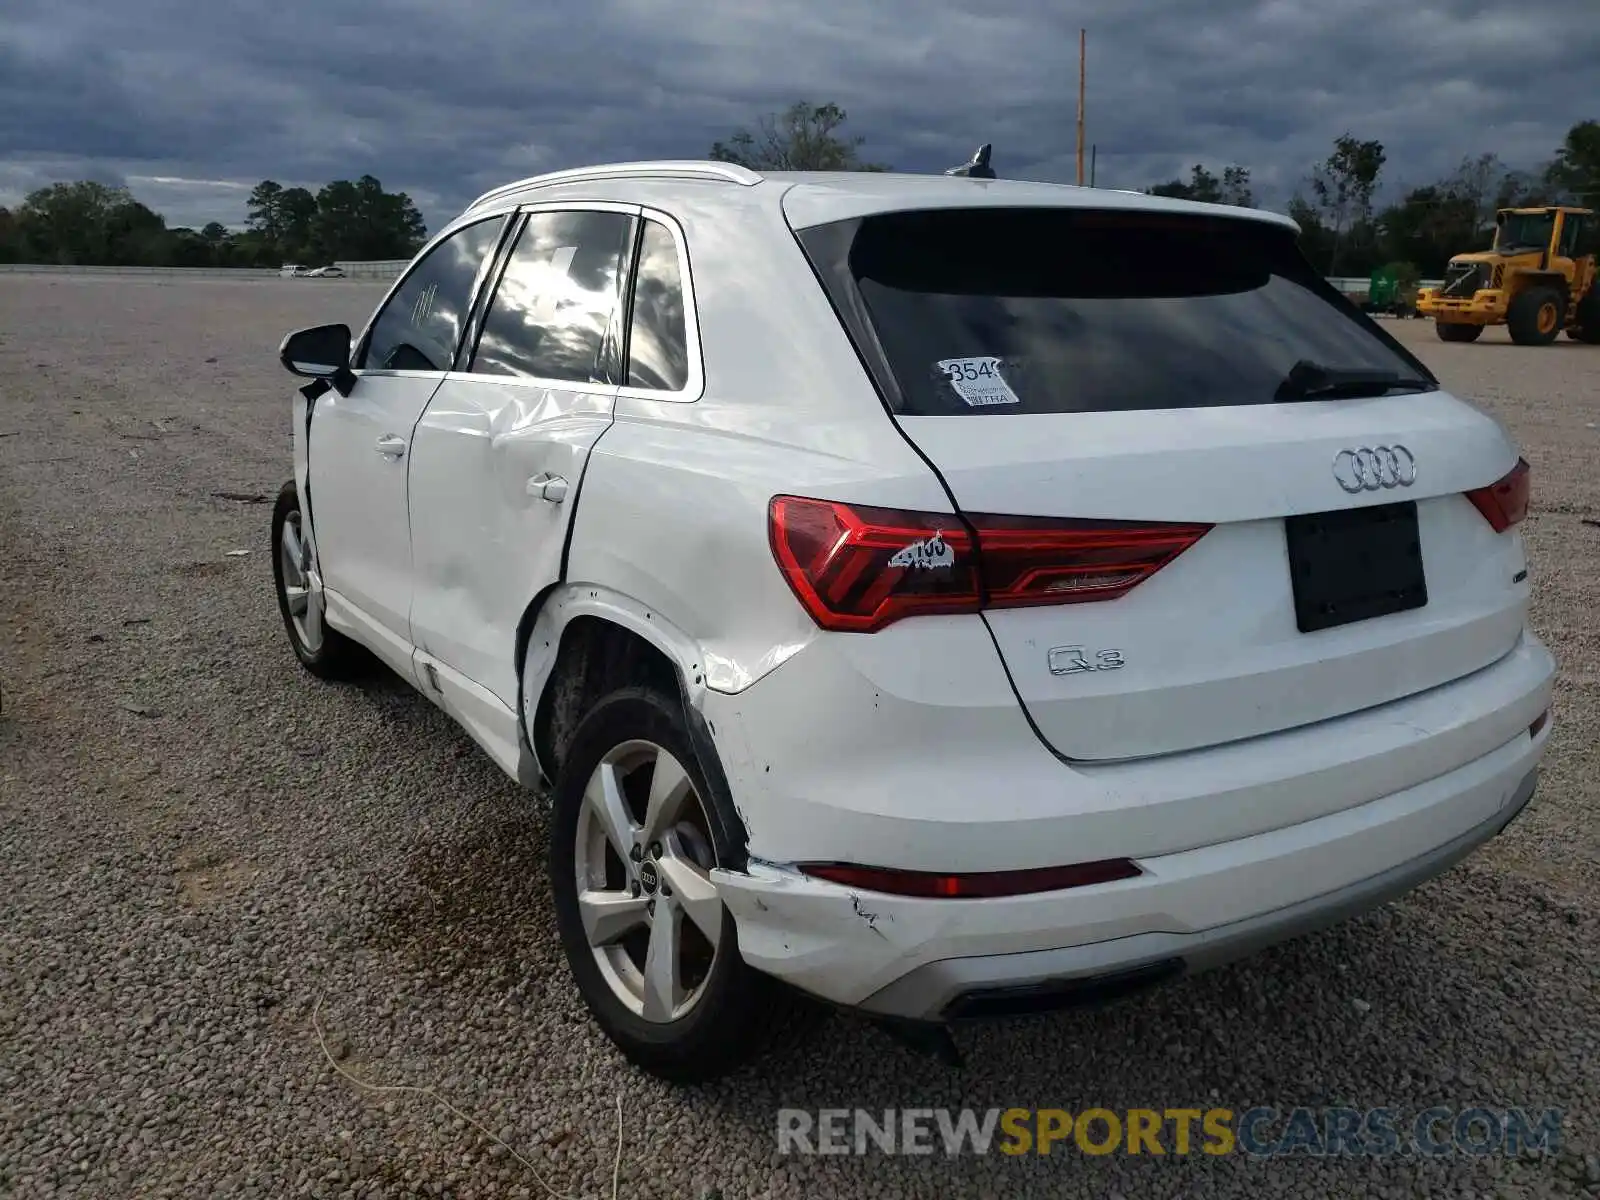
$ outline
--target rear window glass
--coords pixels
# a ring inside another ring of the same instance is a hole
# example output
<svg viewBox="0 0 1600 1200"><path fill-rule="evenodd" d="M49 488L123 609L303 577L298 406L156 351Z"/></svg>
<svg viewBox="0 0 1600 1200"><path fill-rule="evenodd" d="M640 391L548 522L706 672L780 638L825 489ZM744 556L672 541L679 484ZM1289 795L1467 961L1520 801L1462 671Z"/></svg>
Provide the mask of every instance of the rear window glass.
<svg viewBox="0 0 1600 1200"><path fill-rule="evenodd" d="M1104 212L1096 210L994 208L887 214L804 232L801 237L858 341L876 341L905 415L950 415L1151 410L1262 404L1303 398L1288 381L1292 368L1307 361L1343 371L1391 371L1406 379L1430 379L1424 367L1337 298L1302 258L1291 230L1237 219Z"/></svg>

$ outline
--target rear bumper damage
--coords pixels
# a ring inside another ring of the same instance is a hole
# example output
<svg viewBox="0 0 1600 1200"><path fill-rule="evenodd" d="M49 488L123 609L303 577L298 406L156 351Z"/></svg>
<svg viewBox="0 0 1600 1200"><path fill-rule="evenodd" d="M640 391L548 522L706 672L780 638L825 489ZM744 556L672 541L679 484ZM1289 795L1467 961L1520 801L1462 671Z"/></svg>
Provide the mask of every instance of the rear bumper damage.
<svg viewBox="0 0 1600 1200"><path fill-rule="evenodd" d="M1140 877L1076 890L993 900L923 900L869 893L806 877L782 866L752 861L747 872L717 872L717 883L738 924L741 952L751 965L826 1000L888 1017L936 1022L1035 1012L1111 995L1212 966L1381 905L1446 870L1503 829L1530 801L1549 728L1547 723L1442 776L1359 806L1251 837L1139 860Z"/></svg>

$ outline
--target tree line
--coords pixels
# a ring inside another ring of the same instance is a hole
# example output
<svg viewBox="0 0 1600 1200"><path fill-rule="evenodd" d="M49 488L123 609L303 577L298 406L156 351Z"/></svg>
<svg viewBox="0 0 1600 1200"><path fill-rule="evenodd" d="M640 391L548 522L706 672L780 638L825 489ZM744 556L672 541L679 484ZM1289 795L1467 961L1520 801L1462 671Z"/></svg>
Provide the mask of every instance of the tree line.
<svg viewBox="0 0 1600 1200"><path fill-rule="evenodd" d="M1600 208L1600 119L1574 123L1552 157L1535 169L1510 169L1493 152L1469 156L1441 179L1404 188L1395 202L1375 211L1374 196L1388 160L1382 142L1343 135L1288 203L1287 213L1301 225L1301 245L1311 262L1330 275L1364 275L1388 265L1401 276L1440 278L1451 255L1490 248L1494 235L1497 209L1561 204Z"/></svg>
<svg viewBox="0 0 1600 1200"><path fill-rule="evenodd" d="M163 218L122 189L91 182L58 183L31 193L13 213L0 206L0 261L97 264L254 266L410 257L427 236L421 215L405 192L387 193L375 177L363 174L359 181L333 181L316 192L265 179L250 192L242 232L214 222L201 229L168 228ZM1600 208L1600 119L1575 123L1550 159L1531 171L1507 168L1493 152L1468 158L1440 180L1403 187L1394 203L1376 209L1375 199L1390 163L1383 143L1344 133L1295 190L1286 210L1302 227L1301 244L1312 264L1329 275L1363 275L1391 265L1401 277L1439 277L1452 254L1489 247L1497 208L1565 203ZM891 170L863 155L864 138L844 132L848 114L839 105L799 102L713 143L708 157L761 170ZM1233 162L1217 169L1197 163L1188 176L1150 185L1146 193L1255 208L1250 168Z"/></svg>
<svg viewBox="0 0 1600 1200"><path fill-rule="evenodd" d="M323 264L338 260L404 259L414 254L426 238L426 225L412 200L403 192L386 192L377 178L365 174L356 181L336 180L315 191L262 180L248 196L244 229L231 229L217 221L199 228L169 227L164 218L123 188L92 181L58 182L31 192L13 212L0 206L0 262L84 265L275 267L287 262Z"/></svg>

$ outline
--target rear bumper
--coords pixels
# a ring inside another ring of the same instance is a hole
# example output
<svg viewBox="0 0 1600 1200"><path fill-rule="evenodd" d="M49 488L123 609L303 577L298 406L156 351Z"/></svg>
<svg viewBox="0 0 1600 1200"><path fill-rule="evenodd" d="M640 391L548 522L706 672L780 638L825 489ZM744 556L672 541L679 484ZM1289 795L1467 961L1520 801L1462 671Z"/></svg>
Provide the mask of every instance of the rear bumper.
<svg viewBox="0 0 1600 1200"><path fill-rule="evenodd" d="M1185 971L1201 970L1382 904L1452 866L1507 825L1530 800L1549 726L1534 737L1527 733L1444 776L1353 809L1241 840L1140 860L1141 877L1074 891L992 900L918 900L861 892L802 876L791 869L755 862L746 873L717 872L718 885L738 924L741 950L750 964L821 998L887 1016L919 1020L946 1020L1034 1011L1077 1002L1085 990L1121 990Z"/></svg>
<svg viewBox="0 0 1600 1200"><path fill-rule="evenodd" d="M1449 869L1503 830L1528 805L1537 785L1537 771L1527 774L1503 808L1471 830L1426 854L1344 887L1270 912L1191 934L1152 933L1106 943L1025 954L952 959L925 965L868 998L863 1007L888 1014L954 1020L1049 1011L1224 964L1285 940L1321 929L1385 904Z"/></svg>

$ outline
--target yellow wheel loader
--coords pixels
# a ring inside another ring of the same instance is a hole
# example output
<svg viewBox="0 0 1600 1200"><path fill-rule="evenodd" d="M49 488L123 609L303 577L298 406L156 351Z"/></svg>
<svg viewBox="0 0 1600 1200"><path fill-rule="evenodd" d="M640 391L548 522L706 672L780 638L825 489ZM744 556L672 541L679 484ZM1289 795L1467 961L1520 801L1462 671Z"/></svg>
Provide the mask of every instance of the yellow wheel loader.
<svg viewBox="0 0 1600 1200"><path fill-rule="evenodd" d="M1600 345L1600 287L1597 283L1596 242L1600 227L1592 210L1564 207L1503 209L1497 212L1495 242L1489 251L1457 255L1449 261L1443 286L1420 289L1416 308L1421 315L1433 317L1439 339L1449 342L1474 342L1488 325L1507 324L1513 341L1520 345L1545 345L1555 340L1564 329L1574 341Z"/></svg>

